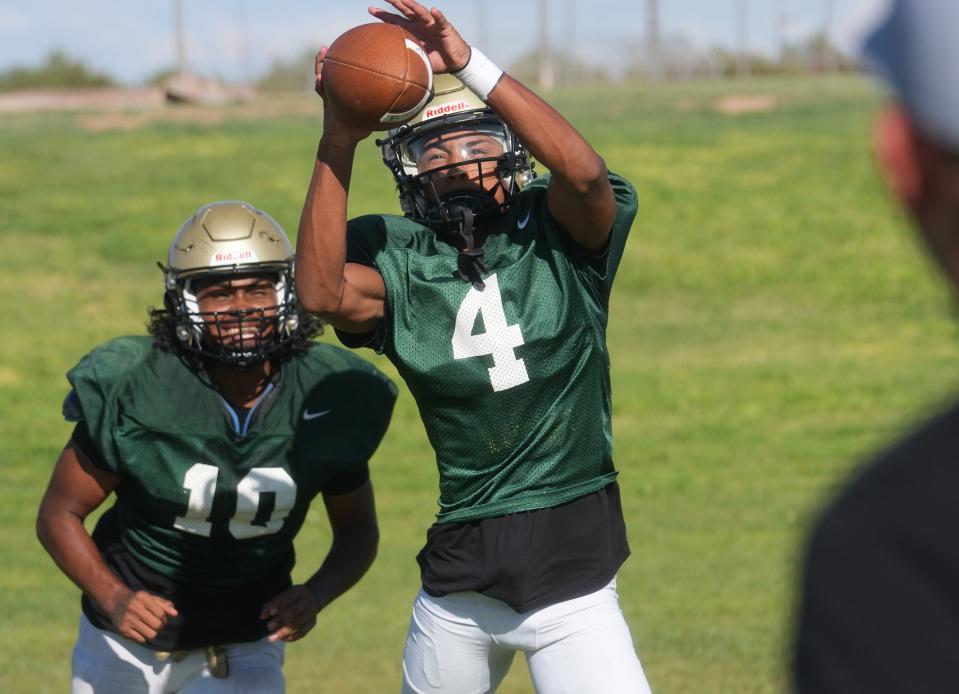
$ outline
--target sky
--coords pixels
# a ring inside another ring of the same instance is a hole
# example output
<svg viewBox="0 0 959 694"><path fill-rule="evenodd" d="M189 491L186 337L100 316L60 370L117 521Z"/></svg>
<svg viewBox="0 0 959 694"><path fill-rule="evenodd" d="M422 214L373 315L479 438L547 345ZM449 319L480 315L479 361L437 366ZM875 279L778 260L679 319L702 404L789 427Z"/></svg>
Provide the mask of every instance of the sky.
<svg viewBox="0 0 959 694"><path fill-rule="evenodd" d="M176 64L173 0L14 0L0 5L0 70L40 64L51 50L58 49L125 84L139 84L158 72ZM289 60L332 40L348 28L370 20L366 0L182 0L186 66L194 72L235 82L263 74L275 60ZM784 41L796 42L827 26L832 40L849 52L867 19L887 0L660 0L660 36L683 35L700 46L738 47L745 41L751 51L774 56ZM645 34L645 0L550 0L549 37L555 51L570 51L580 59L606 66L614 76ZM447 0L439 6L466 38L503 66L533 48L538 40L539 0ZM737 30L737 11L746 10L746 34Z"/></svg>

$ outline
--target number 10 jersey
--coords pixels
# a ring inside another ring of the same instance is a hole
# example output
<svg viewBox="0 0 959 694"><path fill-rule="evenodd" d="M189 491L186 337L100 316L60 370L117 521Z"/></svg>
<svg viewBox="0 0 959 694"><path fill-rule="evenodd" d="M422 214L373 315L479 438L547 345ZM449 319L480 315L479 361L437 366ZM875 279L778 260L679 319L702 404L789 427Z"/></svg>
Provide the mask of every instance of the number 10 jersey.
<svg viewBox="0 0 959 694"><path fill-rule="evenodd" d="M132 590L146 590L172 600L179 612L147 646L161 650L189 649L214 644L253 641L266 636L266 623L259 615L263 604L291 585L290 572L295 562L293 541L317 493L343 494L366 481L366 464L386 431L396 394L395 386L369 363L341 348L318 343L287 361L253 408L241 416L226 404L205 375L194 371L175 355L161 351L146 336L115 338L87 355L67 374L73 389L63 408L70 421L78 421L73 442L93 463L119 477L115 503L100 519L92 536L109 568ZM108 615L84 595L83 611L98 628L113 629Z"/></svg>

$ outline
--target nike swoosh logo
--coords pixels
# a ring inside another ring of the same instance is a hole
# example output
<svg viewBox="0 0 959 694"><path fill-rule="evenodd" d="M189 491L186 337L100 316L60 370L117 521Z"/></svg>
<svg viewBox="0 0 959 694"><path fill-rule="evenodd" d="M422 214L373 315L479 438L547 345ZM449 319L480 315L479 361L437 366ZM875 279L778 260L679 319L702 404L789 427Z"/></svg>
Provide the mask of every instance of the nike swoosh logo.
<svg viewBox="0 0 959 694"><path fill-rule="evenodd" d="M302 417L305 421L313 420L326 415L332 411L328 409L324 410L315 412L311 412L308 410L304 410Z"/></svg>
<svg viewBox="0 0 959 694"><path fill-rule="evenodd" d="M531 211L528 211L525 217L521 220L517 220L517 225L518 229L522 230L526 227L530 220L531 215Z"/></svg>

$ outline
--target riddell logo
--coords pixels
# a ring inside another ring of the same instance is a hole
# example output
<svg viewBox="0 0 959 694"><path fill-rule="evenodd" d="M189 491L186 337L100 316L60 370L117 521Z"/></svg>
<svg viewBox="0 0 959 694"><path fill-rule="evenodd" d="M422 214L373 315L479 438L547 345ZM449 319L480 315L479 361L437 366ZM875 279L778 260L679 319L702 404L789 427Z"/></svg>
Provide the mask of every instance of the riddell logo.
<svg viewBox="0 0 959 694"><path fill-rule="evenodd" d="M460 101L460 102L448 104L442 106L431 108L427 108L424 112L424 119L428 119L442 115L463 111L469 109L469 104L464 101Z"/></svg>
<svg viewBox="0 0 959 694"><path fill-rule="evenodd" d="M216 264L223 263L236 262L250 260L253 258L253 252L249 250L239 252L219 253L214 254L214 261Z"/></svg>

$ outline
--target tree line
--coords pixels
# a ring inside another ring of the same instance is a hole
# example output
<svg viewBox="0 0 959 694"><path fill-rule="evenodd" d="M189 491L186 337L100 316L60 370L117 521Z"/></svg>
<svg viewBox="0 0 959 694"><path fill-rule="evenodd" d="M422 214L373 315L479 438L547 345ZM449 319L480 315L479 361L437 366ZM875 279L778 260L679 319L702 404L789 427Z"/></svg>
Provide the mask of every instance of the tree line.
<svg viewBox="0 0 959 694"><path fill-rule="evenodd" d="M543 60L551 60L558 84L572 84L623 81L645 81L665 79L720 78L854 71L859 69L858 62L843 54L821 32L800 43L786 46L778 57L757 54L743 54L723 47L700 48L681 35L659 39L654 53L640 42L629 45L626 66L616 72L570 55L545 55L537 49L520 56L506 68L522 81L535 84ZM0 92L36 88L88 88L118 86L112 75L89 68L82 60L71 57L61 50L53 50L35 67L17 66L0 71ZM255 82L255 86L264 91L305 91L313 88L313 50L308 50L290 59L275 59ZM176 73L168 67L146 79L146 84L161 84Z"/></svg>

